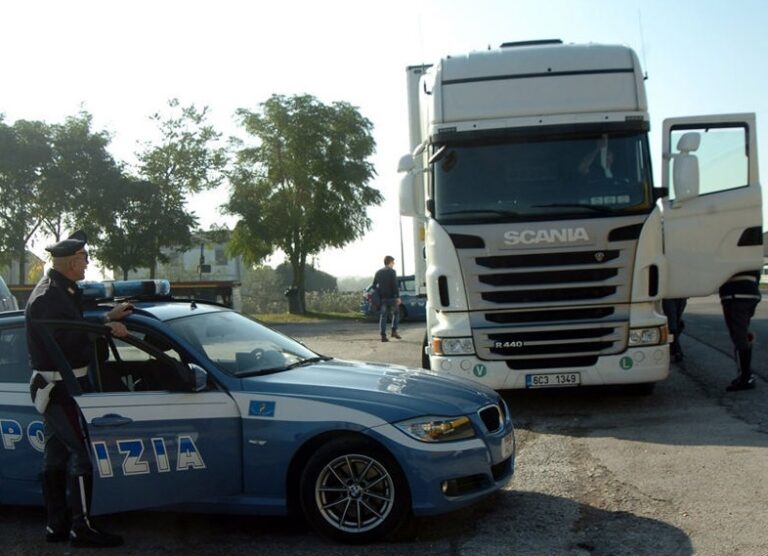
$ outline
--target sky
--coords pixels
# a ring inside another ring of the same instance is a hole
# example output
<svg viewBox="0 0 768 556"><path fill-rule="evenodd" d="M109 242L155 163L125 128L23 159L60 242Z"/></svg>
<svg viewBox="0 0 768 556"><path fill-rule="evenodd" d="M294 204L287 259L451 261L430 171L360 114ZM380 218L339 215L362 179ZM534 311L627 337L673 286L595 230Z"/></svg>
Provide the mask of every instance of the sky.
<svg viewBox="0 0 768 556"><path fill-rule="evenodd" d="M237 108L255 109L273 94L312 94L323 102L348 101L373 123L377 149L372 161L378 173L370 185L383 193L384 203L368 210L374 226L364 237L342 249L323 252L314 260L317 267L337 277L374 275L386 254L395 256L397 271L414 272L409 250L401 255L400 228L410 231L410 220L399 218L397 161L409 150L404 69L410 65L436 62L443 56L496 47L502 42L558 38L567 43L624 44L634 48L648 77L646 87L651 119L651 147L655 171L660 168L661 121L668 116L757 112L759 157L768 165L768 63L768 2L761 0L397 0L376 3L370 0L263 0L255 3L238 0L66 0L0 0L0 78L0 110L8 124L20 119L60 122L84 108L94 116L94 129L109 131L114 137L109 151L119 160L131 162L142 143L155 137L150 115L163 109L170 98L210 108L210 121L227 137L240 133L233 115ZM233 225L234 219L217 211L227 191L213 191L189 200L203 228L215 223Z"/></svg>

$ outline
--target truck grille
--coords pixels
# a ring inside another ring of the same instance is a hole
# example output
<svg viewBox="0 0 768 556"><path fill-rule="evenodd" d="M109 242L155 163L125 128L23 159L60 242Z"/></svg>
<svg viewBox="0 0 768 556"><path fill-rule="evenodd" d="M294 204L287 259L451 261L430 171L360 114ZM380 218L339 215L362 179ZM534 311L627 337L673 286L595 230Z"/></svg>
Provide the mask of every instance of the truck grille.
<svg viewBox="0 0 768 556"><path fill-rule="evenodd" d="M620 353L627 349L633 265L637 240L643 217L631 226L638 231L630 236L612 233L609 221L597 222L589 232L592 243L581 247L527 246L511 250L492 238L503 237L505 226L490 231L481 243L487 248L457 248L465 284L475 345L479 358L487 360L504 360L512 369L574 367L594 364L599 356Z"/></svg>

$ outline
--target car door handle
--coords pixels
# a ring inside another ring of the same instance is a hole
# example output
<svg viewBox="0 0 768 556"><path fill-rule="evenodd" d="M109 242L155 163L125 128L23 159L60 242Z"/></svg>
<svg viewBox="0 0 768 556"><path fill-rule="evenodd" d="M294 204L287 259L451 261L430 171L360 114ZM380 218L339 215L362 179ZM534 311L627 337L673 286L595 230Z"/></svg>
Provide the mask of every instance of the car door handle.
<svg viewBox="0 0 768 556"><path fill-rule="evenodd" d="M97 417L91 420L91 425L96 426L119 426L131 423L134 421L131 418L122 416L117 414L107 414L100 417Z"/></svg>

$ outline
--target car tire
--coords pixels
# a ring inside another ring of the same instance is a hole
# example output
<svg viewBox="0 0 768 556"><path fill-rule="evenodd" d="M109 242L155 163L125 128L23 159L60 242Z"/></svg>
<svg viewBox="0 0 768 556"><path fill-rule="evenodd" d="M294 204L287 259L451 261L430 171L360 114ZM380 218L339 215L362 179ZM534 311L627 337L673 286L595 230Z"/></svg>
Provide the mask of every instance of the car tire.
<svg viewBox="0 0 768 556"><path fill-rule="evenodd" d="M399 305L398 306L398 316L399 322L402 322L407 320L408 315L407 311L404 306L401 304Z"/></svg>
<svg viewBox="0 0 768 556"><path fill-rule="evenodd" d="M339 541L350 543L366 543L383 538L397 530L410 516L410 495L405 477L395 460L382 448L368 439L344 437L326 443L311 456L302 473L300 483L300 497L302 510L309 524L321 534Z"/></svg>

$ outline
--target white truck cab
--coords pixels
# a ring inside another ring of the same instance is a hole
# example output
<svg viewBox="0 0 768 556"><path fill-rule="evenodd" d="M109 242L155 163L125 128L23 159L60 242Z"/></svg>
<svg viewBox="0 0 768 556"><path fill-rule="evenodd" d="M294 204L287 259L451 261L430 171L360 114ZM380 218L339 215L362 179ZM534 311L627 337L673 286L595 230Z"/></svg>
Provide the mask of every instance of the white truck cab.
<svg viewBox="0 0 768 556"><path fill-rule="evenodd" d="M733 274L762 266L762 208L758 172L754 113L680 118L664 121L661 187L654 187L648 138L650 124L642 72L636 54L626 46L565 45L558 41L534 41L442 59L437 65L407 67L411 153L402 157L399 168L404 174L400 189L400 214L413 217L417 278L428 294L424 364L434 370L477 380L497 389L614 384L634 385L646 393L669 374L669 337L661 299L710 295Z"/></svg>

